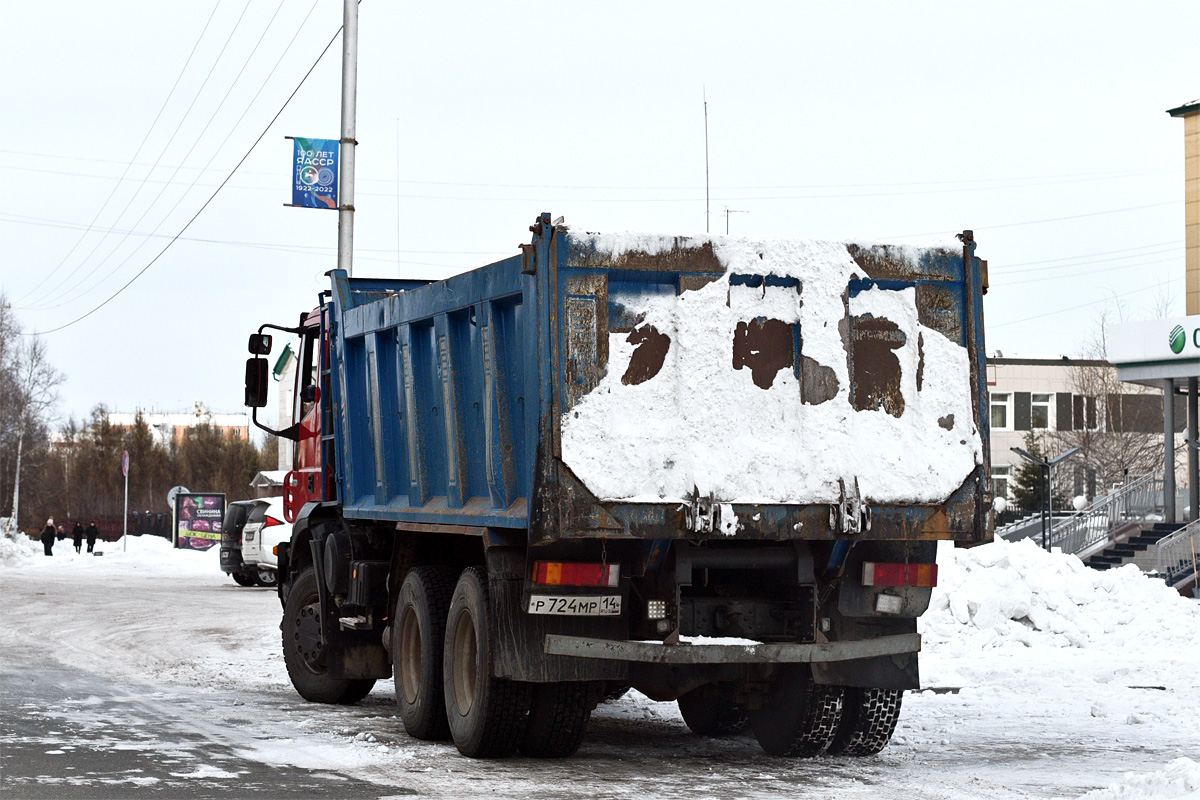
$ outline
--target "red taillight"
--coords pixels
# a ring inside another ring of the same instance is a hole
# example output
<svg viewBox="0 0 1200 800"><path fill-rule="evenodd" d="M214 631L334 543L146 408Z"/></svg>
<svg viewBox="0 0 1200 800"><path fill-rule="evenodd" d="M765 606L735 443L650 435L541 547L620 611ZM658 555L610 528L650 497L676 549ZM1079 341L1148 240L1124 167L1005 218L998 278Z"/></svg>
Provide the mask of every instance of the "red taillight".
<svg viewBox="0 0 1200 800"><path fill-rule="evenodd" d="M275 518L269 515L265 515L262 527L266 527L284 524L281 520Z"/></svg>
<svg viewBox="0 0 1200 800"><path fill-rule="evenodd" d="M566 563L537 561L534 565L533 574L533 582L544 585L589 586L617 586L619 578L619 564Z"/></svg>
<svg viewBox="0 0 1200 800"><path fill-rule="evenodd" d="M932 587L937 586L937 565L922 563L915 564L866 562L863 566L863 586L899 586Z"/></svg>

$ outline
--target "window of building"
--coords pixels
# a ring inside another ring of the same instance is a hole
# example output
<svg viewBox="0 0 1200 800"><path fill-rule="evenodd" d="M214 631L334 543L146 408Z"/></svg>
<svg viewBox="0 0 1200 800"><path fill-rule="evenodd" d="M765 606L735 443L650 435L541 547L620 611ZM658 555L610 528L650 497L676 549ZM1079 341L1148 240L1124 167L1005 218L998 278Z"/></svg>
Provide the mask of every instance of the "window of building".
<svg viewBox="0 0 1200 800"><path fill-rule="evenodd" d="M1007 393L990 393L990 425L993 430L1011 430L1011 395Z"/></svg>
<svg viewBox="0 0 1200 800"><path fill-rule="evenodd" d="M1051 408L1053 395L1049 394L1039 394L1035 393L1031 395L1031 428L1036 430L1041 429L1049 429L1051 426Z"/></svg>
<svg viewBox="0 0 1200 800"><path fill-rule="evenodd" d="M1099 430L1099 423L1098 404L1096 396L1080 395L1076 394L1072 396L1073 414L1072 430Z"/></svg>
<svg viewBox="0 0 1200 800"><path fill-rule="evenodd" d="M1009 499L1009 485L1012 469L1010 465L992 466L992 490L994 497Z"/></svg>

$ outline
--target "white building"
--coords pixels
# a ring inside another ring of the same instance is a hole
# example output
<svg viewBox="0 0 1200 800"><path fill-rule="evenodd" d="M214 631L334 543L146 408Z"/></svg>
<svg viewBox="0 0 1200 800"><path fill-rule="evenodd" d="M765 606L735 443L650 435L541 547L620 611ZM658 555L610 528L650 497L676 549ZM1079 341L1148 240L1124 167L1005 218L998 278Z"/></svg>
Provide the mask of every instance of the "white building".
<svg viewBox="0 0 1200 800"><path fill-rule="evenodd" d="M1120 477L1113 474L1122 453L1143 456L1148 471L1154 469L1164 435L1161 393L1118 381L1116 367L1104 360L1076 359L1063 356L1004 356L994 353L987 360L991 437L991 471L995 495L1012 500L1012 483L1023 460L1010 448L1025 447L1025 438L1031 431L1051 457L1074 446L1084 445L1085 452L1064 461L1055 471L1056 492L1070 496L1082 495L1090 499L1105 492ZM1175 417L1176 443L1183 444L1185 415L1180 397Z"/></svg>
<svg viewBox="0 0 1200 800"><path fill-rule="evenodd" d="M163 446L178 445L182 440L186 431L190 428L202 425L209 425L225 436L248 440L250 423L249 416L245 413L220 414L210 412L202 402L197 401L191 411L175 413L143 412L109 412L106 419L110 425L120 428L134 428L139 413L149 427L156 443Z"/></svg>

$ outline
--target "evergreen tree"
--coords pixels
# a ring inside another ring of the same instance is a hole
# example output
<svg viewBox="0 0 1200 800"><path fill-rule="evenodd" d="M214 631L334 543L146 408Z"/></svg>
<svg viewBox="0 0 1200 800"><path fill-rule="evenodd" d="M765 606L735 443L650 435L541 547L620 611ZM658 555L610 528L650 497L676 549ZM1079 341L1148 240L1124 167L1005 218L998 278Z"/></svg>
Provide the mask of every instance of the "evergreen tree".
<svg viewBox="0 0 1200 800"><path fill-rule="evenodd" d="M1043 470L1041 466L1022 458L1016 473L1011 491L1017 507L1026 513L1035 513L1043 510L1045 499L1045 490L1043 482ZM1041 441L1030 431L1025 434L1023 450L1044 461L1047 457L1045 449ZM1053 508L1058 509L1067 509L1067 501L1056 488L1052 493Z"/></svg>

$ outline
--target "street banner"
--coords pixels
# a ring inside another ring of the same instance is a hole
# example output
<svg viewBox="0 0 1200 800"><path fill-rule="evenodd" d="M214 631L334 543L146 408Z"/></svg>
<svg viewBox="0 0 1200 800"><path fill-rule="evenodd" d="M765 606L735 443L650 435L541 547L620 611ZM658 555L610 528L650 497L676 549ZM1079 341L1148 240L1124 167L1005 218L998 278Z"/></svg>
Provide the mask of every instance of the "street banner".
<svg viewBox="0 0 1200 800"><path fill-rule="evenodd" d="M221 539L223 519L225 514L226 496L220 493L209 494L193 493L178 493L175 498L174 519L175 547L181 549L206 550L219 543Z"/></svg>
<svg viewBox="0 0 1200 800"><path fill-rule="evenodd" d="M293 186L292 206L338 210L338 188L339 140L315 139L295 137L294 144Z"/></svg>

